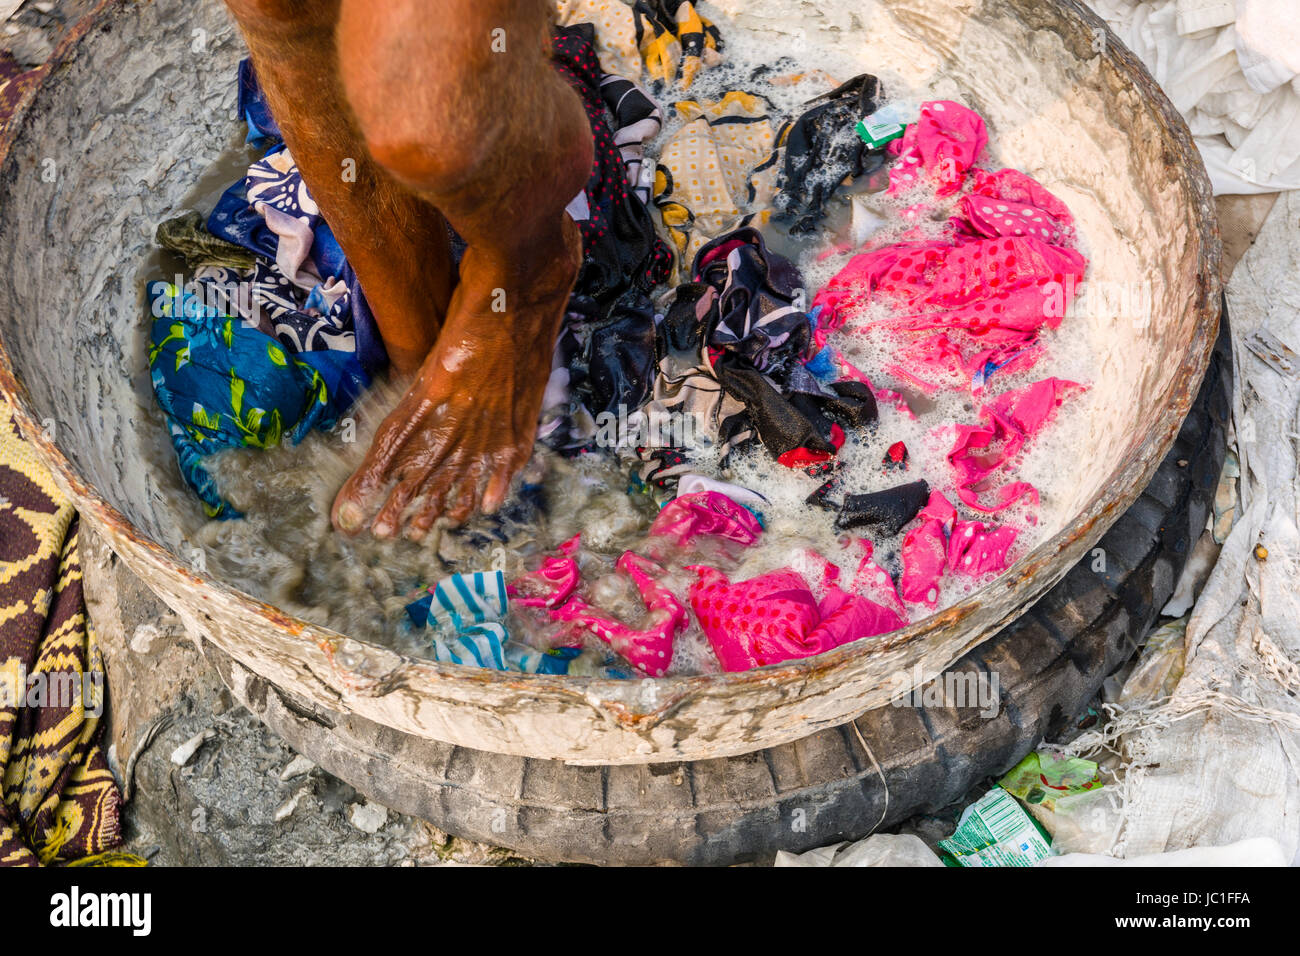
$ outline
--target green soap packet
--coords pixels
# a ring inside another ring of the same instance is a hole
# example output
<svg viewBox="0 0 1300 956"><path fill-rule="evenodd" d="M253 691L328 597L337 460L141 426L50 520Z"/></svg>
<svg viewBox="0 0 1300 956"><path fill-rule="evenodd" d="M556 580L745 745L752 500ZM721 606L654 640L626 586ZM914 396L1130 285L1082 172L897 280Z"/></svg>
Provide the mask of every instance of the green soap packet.
<svg viewBox="0 0 1300 956"><path fill-rule="evenodd" d="M1103 786L1096 762L1039 751L1031 753L999 781L997 785L1028 804L1041 806L1050 811L1054 811L1058 802L1081 794L1095 792Z"/></svg>
<svg viewBox="0 0 1300 956"><path fill-rule="evenodd" d="M1024 810L1008 792L996 786L964 811L953 834L938 844L944 863L956 867L1028 867L1054 854L1050 837Z"/></svg>
<svg viewBox="0 0 1300 956"><path fill-rule="evenodd" d="M870 116L868 118L858 122L856 129L858 135L870 148L877 149L894 140L904 136L905 126L895 122L872 122Z"/></svg>

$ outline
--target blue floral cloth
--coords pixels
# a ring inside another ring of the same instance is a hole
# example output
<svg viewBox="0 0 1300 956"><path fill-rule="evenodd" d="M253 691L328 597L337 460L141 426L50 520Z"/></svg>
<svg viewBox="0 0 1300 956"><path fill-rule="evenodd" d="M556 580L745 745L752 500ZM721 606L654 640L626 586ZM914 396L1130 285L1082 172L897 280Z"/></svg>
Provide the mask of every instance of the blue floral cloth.
<svg viewBox="0 0 1300 956"><path fill-rule="evenodd" d="M296 443L314 427L330 428L353 398L342 358L329 352L296 355L285 350L277 340L214 305L204 297L166 282L153 282L147 289L154 317L149 355L152 385L166 420L183 476L203 501L205 511L211 518L238 518L241 514L223 499L200 459L223 449L244 446L266 448L288 440Z"/></svg>
<svg viewBox="0 0 1300 956"><path fill-rule="evenodd" d="M254 267L244 270L212 264L200 266L182 289L169 282L153 282L148 290L152 321L149 361L154 392L165 416L183 477L199 496L209 517L225 519L242 516L220 494L200 460L215 452L232 447L267 447L288 440L296 443L313 428L330 428L370 383L370 375L387 361L382 342L353 270L309 194L265 102L248 61L239 66L239 109L248 124L248 141L268 150L220 199L208 220L208 231L255 253Z"/></svg>

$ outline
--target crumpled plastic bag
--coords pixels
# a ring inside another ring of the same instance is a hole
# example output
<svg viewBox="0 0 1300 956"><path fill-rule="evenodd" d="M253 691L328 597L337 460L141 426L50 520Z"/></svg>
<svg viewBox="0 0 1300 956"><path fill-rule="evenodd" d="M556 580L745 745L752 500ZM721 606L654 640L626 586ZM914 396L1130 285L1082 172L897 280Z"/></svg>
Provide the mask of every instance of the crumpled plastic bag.
<svg viewBox="0 0 1300 956"><path fill-rule="evenodd" d="M779 867L943 867L939 857L917 836L910 834L874 834L856 843L840 843L799 854L784 851L778 852L774 866Z"/></svg>

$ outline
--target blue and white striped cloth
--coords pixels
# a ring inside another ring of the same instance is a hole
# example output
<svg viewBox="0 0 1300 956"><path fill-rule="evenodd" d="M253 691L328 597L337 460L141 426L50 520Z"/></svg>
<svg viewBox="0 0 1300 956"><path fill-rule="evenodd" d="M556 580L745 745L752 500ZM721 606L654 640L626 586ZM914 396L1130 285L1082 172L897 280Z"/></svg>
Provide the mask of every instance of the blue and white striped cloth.
<svg viewBox="0 0 1300 956"><path fill-rule="evenodd" d="M545 652L511 640L502 620L506 615L508 602L505 579L501 571L451 575L427 589L427 593L407 606L407 613L416 627L431 626L436 632L432 640L435 660L441 662L524 673L565 674L574 654L564 649Z"/></svg>
<svg viewBox="0 0 1300 956"><path fill-rule="evenodd" d="M407 606L408 613L416 627L430 626L440 629L464 630L470 626L499 621L505 617L507 606L506 586L503 571L451 575L428 589L428 594Z"/></svg>

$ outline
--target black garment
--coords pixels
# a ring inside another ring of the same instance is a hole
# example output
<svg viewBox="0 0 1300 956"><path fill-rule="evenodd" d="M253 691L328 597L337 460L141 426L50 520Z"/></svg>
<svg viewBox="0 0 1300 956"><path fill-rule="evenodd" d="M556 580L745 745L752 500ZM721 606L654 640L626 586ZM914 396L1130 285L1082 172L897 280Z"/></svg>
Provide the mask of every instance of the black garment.
<svg viewBox="0 0 1300 956"><path fill-rule="evenodd" d="M762 372L774 365L786 369L811 357L812 325L803 307L805 293L802 277L795 265L780 255L770 253L760 232L747 226L712 240L699 250L692 268L697 279L717 290L716 313L710 317L708 340L710 345L731 351Z"/></svg>
<svg viewBox="0 0 1300 956"><path fill-rule="evenodd" d="M585 397L587 408L595 415L605 412L618 413L621 405L629 415L642 406L650 397L655 371L656 334L653 309L648 296L629 291L606 311L593 310L571 328L578 347L568 363L571 389ZM570 299L571 314L576 314L592 300Z"/></svg>
<svg viewBox="0 0 1300 956"><path fill-rule="evenodd" d="M913 520L929 499L930 491L928 483L922 480L869 494L854 494L846 496L835 523L838 530L862 530L881 538L888 538L897 535L903 527Z"/></svg>
<svg viewBox="0 0 1300 956"><path fill-rule="evenodd" d="M569 304L571 341L564 346L576 348L570 362L574 398L594 416L626 406L629 414L649 398L654 369L654 315L648 293L671 275L673 254L656 234L649 209L629 189L624 161L607 120L601 84L602 76L594 49L595 29L589 22L556 29L553 35L553 64L581 97L592 129L595 151L592 173L585 190L590 218L579 222L583 238L583 261ZM644 109L630 111L624 119L644 118Z"/></svg>
<svg viewBox="0 0 1300 956"><path fill-rule="evenodd" d="M878 407L874 395L866 384L858 381L847 380L828 384L832 394L815 395L805 392L794 393L791 400L800 410L811 415L814 411L847 427L861 428L873 425L878 419Z"/></svg>
<svg viewBox="0 0 1300 956"><path fill-rule="evenodd" d="M688 357L690 361L698 361L710 318L716 308L716 290L701 282L691 282L677 286L660 328L660 354Z"/></svg>
<svg viewBox="0 0 1300 956"><path fill-rule="evenodd" d="M790 233L799 234L815 231L824 215L826 204L846 179L859 177L884 165L885 149L870 149L855 132L856 124L876 111L881 92L878 80L870 74L861 74L834 90L810 101L811 108L782 130L777 142L785 147L785 156L774 204L778 211L776 220L789 224Z"/></svg>
<svg viewBox="0 0 1300 956"><path fill-rule="evenodd" d="M819 424L798 409L758 371L728 355L717 364L718 377L724 389L745 406L747 416L762 443L775 458L801 448L814 453L833 454L836 449L830 442L829 422L824 435L818 428Z"/></svg>
<svg viewBox="0 0 1300 956"><path fill-rule="evenodd" d="M723 356L717 366L718 376L725 390L745 406L745 414L762 444L776 458L801 449L812 453L833 454L839 449L832 439L835 425L846 427L863 427L875 422L878 413L874 397L861 382L839 382L831 384L829 393L817 394L799 391L782 394L770 379L733 356Z"/></svg>
<svg viewBox="0 0 1300 956"><path fill-rule="evenodd" d="M863 427L877 421L877 404L867 385L846 381L823 387L803 364L813 352L812 324L803 309L803 279L793 263L768 251L760 232L744 227L708 242L697 254L692 271L700 281L679 285L661 323L657 340L658 372L654 392L657 406L663 410L692 414L724 453L756 436L775 458L801 450L816 455L833 455L839 445L834 427Z"/></svg>

